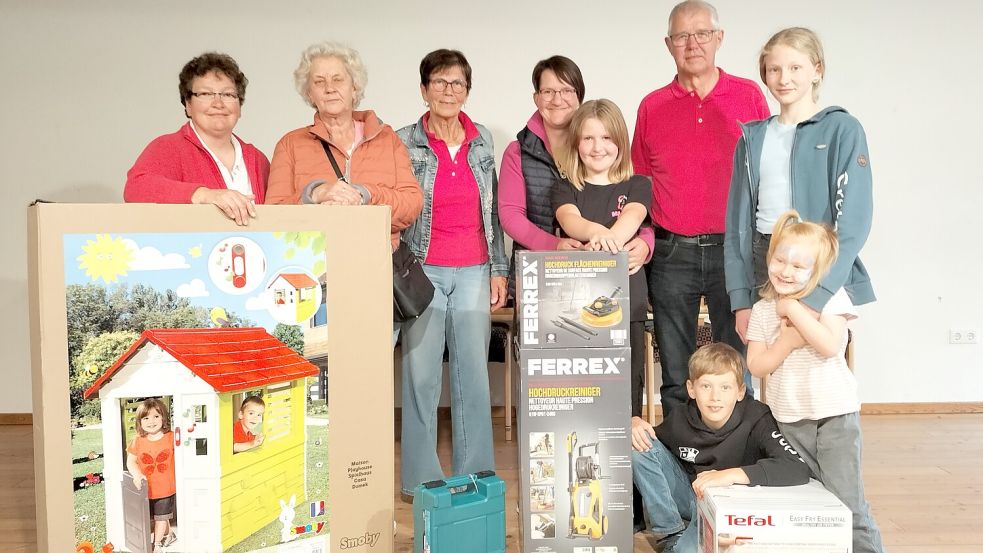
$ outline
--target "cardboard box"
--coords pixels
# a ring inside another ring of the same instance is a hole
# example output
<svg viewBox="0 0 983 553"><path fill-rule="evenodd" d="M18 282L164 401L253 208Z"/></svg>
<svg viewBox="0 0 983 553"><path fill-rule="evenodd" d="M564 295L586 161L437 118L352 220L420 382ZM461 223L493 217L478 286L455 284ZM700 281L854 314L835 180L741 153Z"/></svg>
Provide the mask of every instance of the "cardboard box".
<svg viewBox="0 0 983 553"><path fill-rule="evenodd" d="M521 386L519 413L520 498L523 551L542 553L573 553L602 550L632 552L632 484L630 430L630 348L598 348L594 349L525 349L518 351Z"/></svg>
<svg viewBox="0 0 983 553"><path fill-rule="evenodd" d="M852 549L852 515L848 508L817 481L811 480L807 485L788 487L762 487L732 486L720 488L710 488L698 503L699 549L701 553L736 553L781 552L850 553Z"/></svg>
<svg viewBox="0 0 983 553"><path fill-rule="evenodd" d="M519 347L536 349L545 348L578 348L623 347L629 345L630 304L626 252L615 255L605 252L570 252L564 251L534 252L525 251L517 253L517 304L519 308Z"/></svg>
<svg viewBox="0 0 983 553"><path fill-rule="evenodd" d="M30 288L38 542L39 551L152 551L148 499L173 485L175 510L171 523L177 539L165 550L192 553L268 551L320 553L367 545L380 552L392 552L393 478L391 270L387 207L261 206L248 227L238 227L208 206L36 204L29 209ZM330 359L330 383L325 394L324 358ZM365 442L367 432L379 439ZM141 430L151 438L141 443Z"/></svg>

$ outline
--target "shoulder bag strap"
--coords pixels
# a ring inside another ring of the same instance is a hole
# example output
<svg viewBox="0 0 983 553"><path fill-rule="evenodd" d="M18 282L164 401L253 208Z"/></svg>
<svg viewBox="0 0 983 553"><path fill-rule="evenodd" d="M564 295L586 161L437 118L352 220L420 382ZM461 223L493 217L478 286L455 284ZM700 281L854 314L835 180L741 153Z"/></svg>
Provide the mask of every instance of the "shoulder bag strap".
<svg viewBox="0 0 983 553"><path fill-rule="evenodd" d="M325 152L327 157L339 180L346 182L348 181L344 176L339 167L333 155L327 142L323 140L319 140Z"/></svg>

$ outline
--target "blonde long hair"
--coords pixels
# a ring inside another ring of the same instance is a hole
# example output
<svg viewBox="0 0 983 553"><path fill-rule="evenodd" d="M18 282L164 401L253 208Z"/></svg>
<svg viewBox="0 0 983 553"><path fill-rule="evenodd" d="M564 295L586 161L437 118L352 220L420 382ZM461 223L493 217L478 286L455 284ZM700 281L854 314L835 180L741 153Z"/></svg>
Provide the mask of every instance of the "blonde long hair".
<svg viewBox="0 0 983 553"><path fill-rule="evenodd" d="M783 213L776 221L767 254L767 261L769 265L779 245L785 240L794 240L807 242L816 246L817 252L817 258L813 268L812 274L802 289L792 294L783 297L791 299L800 299L807 296L814 291L822 278L826 275L837 258L839 245L836 233L828 225L805 221L801 220L799 213L795 210L790 210ZM760 296L765 299L776 299L780 297L769 279L761 289Z"/></svg>
<svg viewBox="0 0 983 553"><path fill-rule="evenodd" d="M578 190L583 190L586 174L586 170L579 156L579 147L585 122L590 118L598 119L611 136L612 140L619 149L618 156L608 172L610 180L614 183L622 182L629 179L634 173L630 155L630 147L627 128L622 112L613 102L606 98L584 102L571 118L568 142L564 144L557 157L558 166L562 175Z"/></svg>
<svg viewBox="0 0 983 553"><path fill-rule="evenodd" d="M762 82L766 84L766 77L765 58L775 46L785 46L805 54L816 67L818 74L818 81L813 83L812 94L812 101L817 103L819 96L819 90L826 73L826 64L822 44L815 32L807 28L801 27L792 27L781 30L771 37L762 48L759 57L759 71Z"/></svg>

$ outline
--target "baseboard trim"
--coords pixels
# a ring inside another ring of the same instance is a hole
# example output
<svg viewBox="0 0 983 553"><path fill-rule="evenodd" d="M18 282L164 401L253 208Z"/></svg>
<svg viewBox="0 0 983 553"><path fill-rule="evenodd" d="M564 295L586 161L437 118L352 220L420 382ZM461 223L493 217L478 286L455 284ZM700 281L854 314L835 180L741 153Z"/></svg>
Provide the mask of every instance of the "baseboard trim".
<svg viewBox="0 0 983 553"><path fill-rule="evenodd" d="M960 414L983 413L983 402L921 402L919 403L872 403L862 404L861 415L917 414ZM0 413L0 425L29 425L33 423L32 413ZM504 406L492 406L492 417L496 419L504 418ZM450 419L450 407L440 407L438 411L438 418L445 419ZM401 409L397 407L394 412L396 420L401 419ZM661 406L656 406L656 414L661 417Z"/></svg>
<svg viewBox="0 0 983 553"><path fill-rule="evenodd" d="M863 404L861 408L861 415L910 414L954 414L983 413L983 402L934 402L922 403L871 403Z"/></svg>
<svg viewBox="0 0 983 553"><path fill-rule="evenodd" d="M32 424L33 418L31 413L0 413L0 425L28 425Z"/></svg>
<svg viewBox="0 0 983 553"><path fill-rule="evenodd" d="M910 403L867 403L862 405L861 415L923 414L966 414L983 413L983 402L912 402ZM493 419L504 419L504 406L492 406L491 414ZM438 419L449 419L451 415L449 407L438 407ZM401 420L401 407L395 407L394 414L397 421ZM657 405L655 409L656 416L661 419L662 413L661 406Z"/></svg>

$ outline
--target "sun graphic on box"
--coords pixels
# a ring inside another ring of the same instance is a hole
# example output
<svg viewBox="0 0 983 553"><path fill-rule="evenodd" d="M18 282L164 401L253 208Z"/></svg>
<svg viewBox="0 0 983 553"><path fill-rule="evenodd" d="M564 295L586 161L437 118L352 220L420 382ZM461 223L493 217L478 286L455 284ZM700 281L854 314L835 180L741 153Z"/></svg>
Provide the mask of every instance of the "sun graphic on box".
<svg viewBox="0 0 983 553"><path fill-rule="evenodd" d="M79 269L83 269L92 280L102 279L106 283L117 282L119 276L126 276L130 265L134 258L134 253L131 246L126 243L122 237L113 238L108 234L97 234L95 240L88 240L82 248L84 253L75 259L80 262Z"/></svg>

